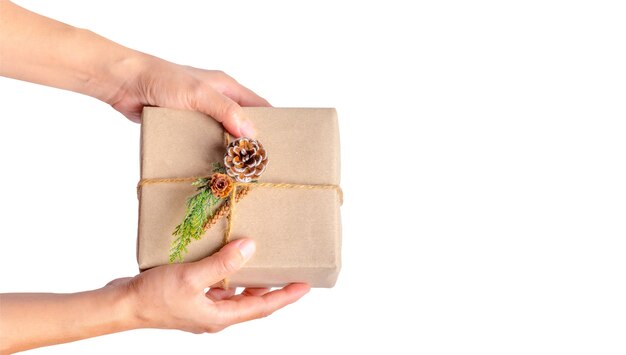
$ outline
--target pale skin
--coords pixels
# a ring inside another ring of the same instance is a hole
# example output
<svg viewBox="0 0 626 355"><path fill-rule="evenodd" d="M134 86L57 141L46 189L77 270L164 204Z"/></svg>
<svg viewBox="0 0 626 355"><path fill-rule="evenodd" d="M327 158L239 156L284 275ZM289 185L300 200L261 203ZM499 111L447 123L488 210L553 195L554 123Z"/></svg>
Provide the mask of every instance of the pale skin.
<svg viewBox="0 0 626 355"><path fill-rule="evenodd" d="M102 288L73 294L27 293L0 294L0 354L4 354L138 328L178 329L195 333L216 332L236 323L264 317L297 300L309 291L309 285L297 283L272 291L265 288L248 288L238 295L234 289L211 288L205 293L205 289L234 273L252 257L257 247L252 239L242 238L229 243L214 255L193 263L160 266L132 277L113 280ZM139 123L143 106L157 106L200 111L216 119L234 136L255 136L254 128L242 113L241 106L270 106L267 101L222 72L177 65L124 47L86 30L76 28L33 13L5 0L0 0L0 75L77 92L94 97L110 105L131 120Z"/></svg>

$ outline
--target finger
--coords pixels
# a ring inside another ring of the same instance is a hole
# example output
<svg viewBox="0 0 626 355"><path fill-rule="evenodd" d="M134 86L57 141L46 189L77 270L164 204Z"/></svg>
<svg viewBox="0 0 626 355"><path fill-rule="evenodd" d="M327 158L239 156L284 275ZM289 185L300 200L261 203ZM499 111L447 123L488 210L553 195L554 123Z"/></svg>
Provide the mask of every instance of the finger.
<svg viewBox="0 0 626 355"><path fill-rule="evenodd" d="M271 104L265 99L255 93L251 90L235 81L222 93L227 96L242 106L255 107L271 107Z"/></svg>
<svg viewBox="0 0 626 355"><path fill-rule="evenodd" d="M210 288L209 291L205 293L208 298L215 302L230 298L234 296L236 291L236 288L229 288L225 289L217 287L213 287L215 288Z"/></svg>
<svg viewBox="0 0 626 355"><path fill-rule="evenodd" d="M234 300L228 300L215 303L220 311L224 323L231 324L238 323L267 316L280 309L296 301L306 294L310 289L309 285L300 283L291 284L281 289L269 292L261 296L250 296L244 297Z"/></svg>
<svg viewBox="0 0 626 355"><path fill-rule="evenodd" d="M210 116L223 125L226 130L236 137L247 136L251 136L254 134L252 125L250 121L244 118L243 112L241 108L236 102L207 85L207 86L197 93L195 97L191 98L191 108L204 113Z"/></svg>
<svg viewBox="0 0 626 355"><path fill-rule="evenodd" d="M212 285L229 276L241 268L252 256L255 250L255 244L253 240L246 238L242 238L229 243L216 253L210 256L195 262L184 265L186 275L191 282L200 287L204 287L208 285Z"/></svg>
<svg viewBox="0 0 626 355"><path fill-rule="evenodd" d="M238 296L262 296L270 292L270 288L247 288Z"/></svg>

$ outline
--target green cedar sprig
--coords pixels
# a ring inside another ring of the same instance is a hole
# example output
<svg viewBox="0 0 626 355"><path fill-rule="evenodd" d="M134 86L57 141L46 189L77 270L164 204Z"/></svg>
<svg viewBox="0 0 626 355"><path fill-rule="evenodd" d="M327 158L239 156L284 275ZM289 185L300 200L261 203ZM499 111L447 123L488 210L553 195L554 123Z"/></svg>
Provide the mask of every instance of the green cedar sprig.
<svg viewBox="0 0 626 355"><path fill-rule="evenodd" d="M199 240L204 233L204 226L213 213L214 208L224 199L219 198L212 194L209 184L211 179L207 177L198 179L191 184L197 188L198 193L191 197L187 201L186 214L181 224L176 227L172 235L176 237L172 244L170 252L169 261L171 263L178 261L182 263L184 254L188 252L187 248L192 240ZM225 167L220 163L213 163L213 173L225 173Z"/></svg>

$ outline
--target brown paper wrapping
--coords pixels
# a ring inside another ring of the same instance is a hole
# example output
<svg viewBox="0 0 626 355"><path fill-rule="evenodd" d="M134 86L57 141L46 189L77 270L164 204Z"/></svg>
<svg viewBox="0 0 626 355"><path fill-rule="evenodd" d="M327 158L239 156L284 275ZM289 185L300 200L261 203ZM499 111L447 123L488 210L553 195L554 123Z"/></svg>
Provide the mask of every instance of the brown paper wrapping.
<svg viewBox="0 0 626 355"><path fill-rule="evenodd" d="M257 252L245 266L228 280L231 286L264 287L280 286L293 282L307 282L313 287L332 287L335 283L341 266L341 231L339 194L336 190L255 188L236 205L231 240L246 236L257 241ZM305 184L340 184L339 132L335 109L267 108L244 108L246 116L253 122L258 132L258 138L268 152L269 164L259 182ZM222 125L201 113L160 108L144 108L141 135L141 179L207 176L211 174L211 163L222 160L225 149ZM189 182L143 185L139 195L138 262L141 270L167 264L173 238L172 232L184 217L186 200L196 192ZM206 232L202 239L192 241L185 256L185 261L194 261L212 254L222 247L226 218L222 218Z"/></svg>

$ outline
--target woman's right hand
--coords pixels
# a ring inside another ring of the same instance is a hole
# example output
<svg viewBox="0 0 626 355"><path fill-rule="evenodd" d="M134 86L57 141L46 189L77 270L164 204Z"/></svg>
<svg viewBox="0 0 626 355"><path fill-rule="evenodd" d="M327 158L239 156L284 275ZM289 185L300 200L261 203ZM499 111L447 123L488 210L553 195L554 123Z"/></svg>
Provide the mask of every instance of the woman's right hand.
<svg viewBox="0 0 626 355"><path fill-rule="evenodd" d="M256 250L254 240L244 238L233 241L211 256L193 263L165 265L148 270L132 278L118 279L111 282L105 287L123 288L128 294L137 323L137 328L161 328L178 329L195 333L216 332L234 324L267 316L279 309L298 300L311 289L307 284L296 283L274 291L264 288L246 288L241 294L235 295L235 289L210 288L206 293L205 289L219 282L240 269Z"/></svg>

